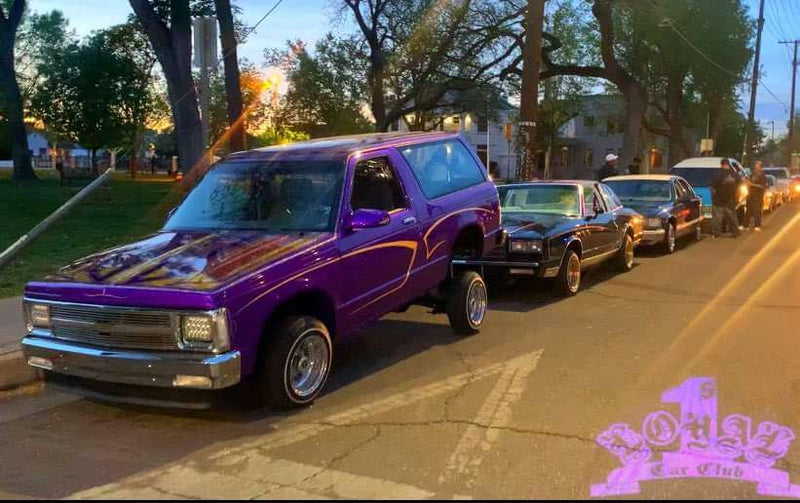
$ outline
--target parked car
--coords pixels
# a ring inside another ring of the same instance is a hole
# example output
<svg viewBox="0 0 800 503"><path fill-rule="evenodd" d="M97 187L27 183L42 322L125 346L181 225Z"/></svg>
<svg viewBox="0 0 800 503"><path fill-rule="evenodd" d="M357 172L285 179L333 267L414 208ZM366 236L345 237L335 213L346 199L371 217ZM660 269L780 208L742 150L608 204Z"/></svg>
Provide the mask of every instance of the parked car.
<svg viewBox="0 0 800 503"><path fill-rule="evenodd" d="M644 217L644 228L642 244L661 246L666 253L674 253L677 239L689 235L698 240L702 239L703 209L702 200L694 191L687 181L678 176L657 174L655 175L640 175L618 176L605 179L604 183L610 187L619 198L624 206L637 212Z"/></svg>
<svg viewBox="0 0 800 503"><path fill-rule="evenodd" d="M484 319L488 300L484 282L478 272L451 267L451 259L479 257L501 237L498 193L476 155L458 136L450 133L392 133L321 139L233 154L212 168L172 214L161 231L146 239L83 258L45 280L26 284L24 310L29 332L22 344L30 365L45 369L49 377L81 389L96 389L98 382L141 385L115 399L161 404L148 395L147 388L219 390L248 379L267 403L281 408L308 404L321 392L330 371L334 343L349 339L360 328L389 312L420 302L446 314L457 334L476 333Z"/></svg>
<svg viewBox="0 0 800 503"><path fill-rule="evenodd" d="M634 249L642 238L642 217L632 210L624 207L610 188L602 182L555 180L511 184L498 187L502 214L502 225L507 237L504 243L481 259L457 260L453 262L466 266L480 266L489 274L493 270L515 275L529 275L546 278L554 278L556 291L567 297L576 294L580 287L582 271L587 267L612 260L620 271L629 271L634 265Z"/></svg>
<svg viewBox="0 0 800 503"><path fill-rule="evenodd" d="M767 184L764 193L764 211L771 212L782 204L783 200L783 192L780 188L776 177L772 175L766 175Z"/></svg>
<svg viewBox="0 0 800 503"><path fill-rule="evenodd" d="M765 174L774 176L776 179L778 188L781 193L781 200L785 202L791 202L794 198L794 192L791 186L791 177L788 169L784 167L770 167L766 168L762 168Z"/></svg>
<svg viewBox="0 0 800 503"><path fill-rule="evenodd" d="M710 220L712 216L712 205L710 183L720 166L721 157L698 157L684 160L677 164L670 170L669 174L681 177L690 183L695 193L702 198L705 219ZM743 167L734 159L729 159L732 168L744 179L739 188L739 198L736 209L740 224L744 221L746 213L746 206L748 190L746 181L748 177Z"/></svg>

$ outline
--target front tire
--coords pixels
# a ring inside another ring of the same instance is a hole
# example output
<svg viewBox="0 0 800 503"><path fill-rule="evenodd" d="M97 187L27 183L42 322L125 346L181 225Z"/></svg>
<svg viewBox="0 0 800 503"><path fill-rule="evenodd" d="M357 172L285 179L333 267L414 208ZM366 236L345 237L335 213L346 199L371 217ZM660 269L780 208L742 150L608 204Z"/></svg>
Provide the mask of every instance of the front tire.
<svg viewBox="0 0 800 503"><path fill-rule="evenodd" d="M581 274L581 267L580 258L574 250L568 250L565 255L558 275L555 280L555 290L560 296L567 297L573 296L580 290Z"/></svg>
<svg viewBox="0 0 800 503"><path fill-rule="evenodd" d="M267 345L262 367L256 376L261 400L263 404L273 408L286 409L308 405L317 397L323 388L330 372L332 357L332 341L326 325L318 319L307 316L293 316L286 319L272 339Z"/></svg>
<svg viewBox="0 0 800 503"><path fill-rule="evenodd" d="M459 335L471 335L477 333L484 320L488 304L488 296L486 284L483 279L477 272L467 271L453 279L447 302L447 314L453 332Z"/></svg>
<svg viewBox="0 0 800 503"><path fill-rule="evenodd" d="M633 268L634 256L634 246L633 239L629 233L626 232L623 243L616 256L615 259L617 269L623 272L629 271Z"/></svg>
<svg viewBox="0 0 800 503"><path fill-rule="evenodd" d="M663 253L670 254L674 253L676 246L676 230L674 224L668 222L665 231L665 235L664 242L662 245Z"/></svg>

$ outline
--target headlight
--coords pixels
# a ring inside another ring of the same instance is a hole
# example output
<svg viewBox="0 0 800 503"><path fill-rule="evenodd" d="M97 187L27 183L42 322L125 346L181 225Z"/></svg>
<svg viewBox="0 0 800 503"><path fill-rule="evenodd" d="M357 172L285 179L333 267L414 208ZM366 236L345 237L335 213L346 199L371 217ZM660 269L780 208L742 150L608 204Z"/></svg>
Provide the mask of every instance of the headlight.
<svg viewBox="0 0 800 503"><path fill-rule="evenodd" d="M26 302L24 311L25 313L26 328L28 333L37 328L42 328L46 329L50 328L50 309L48 305L42 304L30 303Z"/></svg>
<svg viewBox="0 0 800 503"><path fill-rule="evenodd" d="M542 240L534 240L512 239L509 243L509 251L512 253L523 253L527 254L536 253L542 253Z"/></svg>
<svg viewBox="0 0 800 503"><path fill-rule="evenodd" d="M211 311L204 313L182 315L180 320L181 330L181 341L184 346L191 349L211 350L217 352L222 352L229 349L229 337L227 321L227 313L224 308L215 311Z"/></svg>
<svg viewBox="0 0 800 503"><path fill-rule="evenodd" d="M645 222L645 226L648 228L658 228L662 227L662 220L659 218L647 218Z"/></svg>

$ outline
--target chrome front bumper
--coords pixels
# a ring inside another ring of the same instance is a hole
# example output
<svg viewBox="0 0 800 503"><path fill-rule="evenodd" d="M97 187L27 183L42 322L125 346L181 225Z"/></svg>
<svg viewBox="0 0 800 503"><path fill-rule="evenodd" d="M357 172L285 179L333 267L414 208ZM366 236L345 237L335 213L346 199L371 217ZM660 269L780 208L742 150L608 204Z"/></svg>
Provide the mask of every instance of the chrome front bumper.
<svg viewBox="0 0 800 503"><path fill-rule="evenodd" d="M29 335L22 340L22 346L29 365L59 374L115 383L166 388L219 389L236 385L241 380L241 355L237 350L215 355L204 353L174 352L149 352L129 350L104 349L75 344L50 338Z"/></svg>
<svg viewBox="0 0 800 503"><path fill-rule="evenodd" d="M641 242L644 244L652 244L660 242L664 240L665 235L665 231L662 227L662 229L648 229L644 230L642 234L642 238Z"/></svg>

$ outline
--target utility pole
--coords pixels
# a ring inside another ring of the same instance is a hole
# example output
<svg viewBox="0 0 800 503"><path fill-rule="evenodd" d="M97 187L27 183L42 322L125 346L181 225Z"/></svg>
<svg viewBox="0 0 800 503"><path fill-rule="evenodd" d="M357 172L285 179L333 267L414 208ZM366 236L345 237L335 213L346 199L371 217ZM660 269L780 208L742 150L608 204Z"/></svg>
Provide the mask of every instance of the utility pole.
<svg viewBox="0 0 800 503"><path fill-rule="evenodd" d="M544 0L529 0L526 15L526 31L523 52L522 85L520 112L520 130L523 140L522 163L518 179L527 180L534 178L536 165L537 149L536 135L537 127L539 77L542 61L541 56L542 34L544 15Z"/></svg>
<svg viewBox="0 0 800 503"><path fill-rule="evenodd" d="M795 102L796 76L797 66L797 60L798 44L800 40L796 40L792 41L779 41L780 44L794 44L794 52L792 64L792 74L791 97L791 101L789 113L788 132L788 137L790 140L793 136L794 130Z"/></svg>
<svg viewBox="0 0 800 503"><path fill-rule="evenodd" d="M764 0L760 0L756 45L754 63L752 75L750 102L747 127L745 135L745 149L742 161L744 165L752 161L753 151L753 140L755 136L755 109L758 85L760 60L761 40L764 23Z"/></svg>

